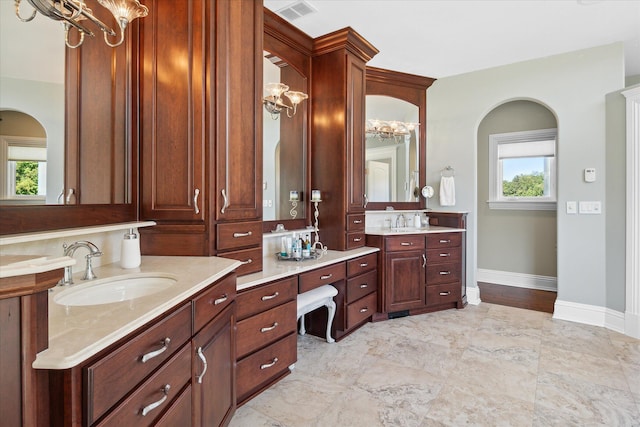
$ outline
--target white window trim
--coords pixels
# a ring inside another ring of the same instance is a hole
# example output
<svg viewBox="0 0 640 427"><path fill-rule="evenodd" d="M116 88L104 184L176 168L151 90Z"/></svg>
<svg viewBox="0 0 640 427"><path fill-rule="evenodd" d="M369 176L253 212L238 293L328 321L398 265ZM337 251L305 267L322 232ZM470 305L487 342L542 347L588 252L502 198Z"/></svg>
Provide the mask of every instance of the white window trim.
<svg viewBox="0 0 640 427"><path fill-rule="evenodd" d="M8 159L8 149L10 145L32 147L47 147L46 138L36 137L30 137L3 135L0 135L0 164L7 165ZM47 196L33 196L15 195L11 192L9 178L12 171L7 168L0 168L5 169L5 173L0 173L0 200L9 200L14 202L25 201L44 201Z"/></svg>
<svg viewBox="0 0 640 427"><path fill-rule="evenodd" d="M551 181L551 197L542 199L536 198L501 199L499 196L502 182L498 180L499 173L498 148L500 144L548 140L552 139L556 140L556 158L557 156L557 128L495 134L489 135L489 199L487 202L490 209L515 210L557 210L557 197L556 188L557 166L554 161L554 175Z"/></svg>

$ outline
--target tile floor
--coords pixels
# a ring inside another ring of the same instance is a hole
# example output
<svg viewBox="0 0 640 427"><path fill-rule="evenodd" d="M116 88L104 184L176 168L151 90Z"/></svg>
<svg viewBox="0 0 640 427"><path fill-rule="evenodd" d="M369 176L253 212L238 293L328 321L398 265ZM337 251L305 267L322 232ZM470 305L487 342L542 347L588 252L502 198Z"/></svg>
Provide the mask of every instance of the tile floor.
<svg viewBox="0 0 640 427"><path fill-rule="evenodd" d="M460 310L452 310L368 324L338 343L329 344L313 336L298 336L298 361L293 372L271 388L239 408L231 422L231 427L295 427L456 426L465 425L488 426L640 426L640 341L602 328L551 319L551 314L485 303Z"/></svg>

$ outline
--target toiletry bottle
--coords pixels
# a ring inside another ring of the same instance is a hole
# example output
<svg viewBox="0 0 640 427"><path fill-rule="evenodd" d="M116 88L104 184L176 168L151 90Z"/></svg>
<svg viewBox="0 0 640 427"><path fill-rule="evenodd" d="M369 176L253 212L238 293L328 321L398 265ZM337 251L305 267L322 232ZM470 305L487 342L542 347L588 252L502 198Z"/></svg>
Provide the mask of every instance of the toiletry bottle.
<svg viewBox="0 0 640 427"><path fill-rule="evenodd" d="M414 227L416 228L420 228L421 226L421 219L419 213L416 212L414 218Z"/></svg>
<svg viewBox="0 0 640 427"><path fill-rule="evenodd" d="M131 268L136 268L140 266L141 262L140 246L138 236L131 228L125 235L122 241L120 263L121 267L126 269Z"/></svg>

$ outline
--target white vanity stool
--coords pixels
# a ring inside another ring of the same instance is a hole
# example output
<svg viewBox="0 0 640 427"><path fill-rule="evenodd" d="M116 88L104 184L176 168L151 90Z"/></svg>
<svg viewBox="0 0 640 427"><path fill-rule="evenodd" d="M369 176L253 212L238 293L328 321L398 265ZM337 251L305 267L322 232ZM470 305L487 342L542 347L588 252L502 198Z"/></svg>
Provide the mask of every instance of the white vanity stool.
<svg viewBox="0 0 640 427"><path fill-rule="evenodd" d="M336 341L331 336L331 328L336 309L336 305L332 298L338 294L338 292L336 288L330 285L325 285L297 295L297 318L302 319L299 333L303 336L306 332L304 324L304 315L322 306L326 306L328 310L328 316L326 334L326 338L327 342L332 343Z"/></svg>

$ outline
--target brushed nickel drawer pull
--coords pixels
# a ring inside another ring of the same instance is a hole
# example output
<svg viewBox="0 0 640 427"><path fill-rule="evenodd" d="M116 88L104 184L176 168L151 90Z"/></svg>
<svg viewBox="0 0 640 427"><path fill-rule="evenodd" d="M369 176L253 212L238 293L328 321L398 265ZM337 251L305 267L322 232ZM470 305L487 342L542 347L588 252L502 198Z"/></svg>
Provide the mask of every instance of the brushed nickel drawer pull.
<svg viewBox="0 0 640 427"><path fill-rule="evenodd" d="M233 237L235 238L251 236L252 234L252 232L250 231L242 233L238 232L233 233Z"/></svg>
<svg viewBox="0 0 640 427"><path fill-rule="evenodd" d="M353 223L356 224L361 224L362 222L362 220L354 220Z"/></svg>
<svg viewBox="0 0 640 427"><path fill-rule="evenodd" d="M364 283L359 286L362 290L363 289L368 287L368 284Z"/></svg>
<svg viewBox="0 0 640 427"><path fill-rule="evenodd" d="M197 351L196 352L198 356L201 360L203 364L203 370L201 374L196 376L197 381L200 385L202 382L202 380L207 370L208 365L207 362L206 358L203 353L202 351L202 347L198 347Z"/></svg>
<svg viewBox="0 0 640 427"><path fill-rule="evenodd" d="M220 298L218 298L213 301L213 305L218 305L228 300L228 296L227 294L223 294Z"/></svg>
<svg viewBox="0 0 640 427"><path fill-rule="evenodd" d="M200 210L198 206L198 200L200 192L200 191L197 187L194 191L194 196L193 200L194 206L194 210L196 215L199 214Z"/></svg>
<svg viewBox="0 0 640 427"><path fill-rule="evenodd" d="M68 205L71 201L71 196L75 194L75 190L72 188L70 188L66 197L66 202Z"/></svg>
<svg viewBox="0 0 640 427"><path fill-rule="evenodd" d="M452 255L449 253L440 253L439 256L442 257L449 257Z"/></svg>
<svg viewBox="0 0 640 427"><path fill-rule="evenodd" d="M164 394L162 398L159 400L146 406L142 409L141 414L142 416L146 416L149 412L156 408L166 401L170 388L170 384L166 384L165 386L160 389L160 391Z"/></svg>
<svg viewBox="0 0 640 427"><path fill-rule="evenodd" d="M276 291L274 294L270 295L266 295L261 297L261 300L264 301L270 300L279 296L279 292Z"/></svg>
<svg viewBox="0 0 640 427"><path fill-rule="evenodd" d="M329 275L323 275L319 278L322 280L326 280L331 278L332 276L332 274L327 274Z"/></svg>
<svg viewBox="0 0 640 427"><path fill-rule="evenodd" d="M221 213L224 214L226 209L228 206L228 196L226 192L226 189L223 189L222 188L221 193L223 197L223 205L221 209Z"/></svg>
<svg viewBox="0 0 640 427"><path fill-rule="evenodd" d="M400 245L403 246L411 246L414 244L411 242L401 242Z"/></svg>
<svg viewBox="0 0 640 427"><path fill-rule="evenodd" d="M440 271L439 274L442 275L450 275L451 273L451 271Z"/></svg>
<svg viewBox="0 0 640 427"><path fill-rule="evenodd" d="M167 337L159 343L163 346L159 349L145 354L141 357L141 363L145 363L149 360L161 354L167 350L169 345L171 341L169 337Z"/></svg>
<svg viewBox="0 0 640 427"><path fill-rule="evenodd" d="M360 311L359 309L360 313L364 313L368 311L368 307L363 307L365 308L361 308Z"/></svg>
<svg viewBox="0 0 640 427"><path fill-rule="evenodd" d="M451 240L450 239L444 240L445 239L441 239L440 238L439 243L451 243Z"/></svg>
<svg viewBox="0 0 640 427"><path fill-rule="evenodd" d="M360 263L360 267L366 267L370 264L367 263Z"/></svg>
<svg viewBox="0 0 640 427"><path fill-rule="evenodd" d="M439 295L442 296L447 296L451 294L451 292L449 291L445 291L447 292L440 292Z"/></svg>
<svg viewBox="0 0 640 427"><path fill-rule="evenodd" d="M273 358L272 362L264 364L261 365L260 368L262 370L272 367L278 362L278 358L276 357L274 358Z"/></svg>
<svg viewBox="0 0 640 427"><path fill-rule="evenodd" d="M246 260L241 262L242 265L245 265L250 264L254 261L250 258Z"/></svg>
<svg viewBox="0 0 640 427"><path fill-rule="evenodd" d="M422 267L424 268L426 267L427 259L426 255L424 254L422 254L423 262Z"/></svg>
<svg viewBox="0 0 640 427"><path fill-rule="evenodd" d="M264 327L260 329L260 332L263 333L271 331L275 329L278 325L277 321L276 323L275 321L272 326L268 327Z"/></svg>
<svg viewBox="0 0 640 427"><path fill-rule="evenodd" d="M357 237L359 238L354 238L353 241L355 242L359 242L363 239L361 238Z"/></svg>

